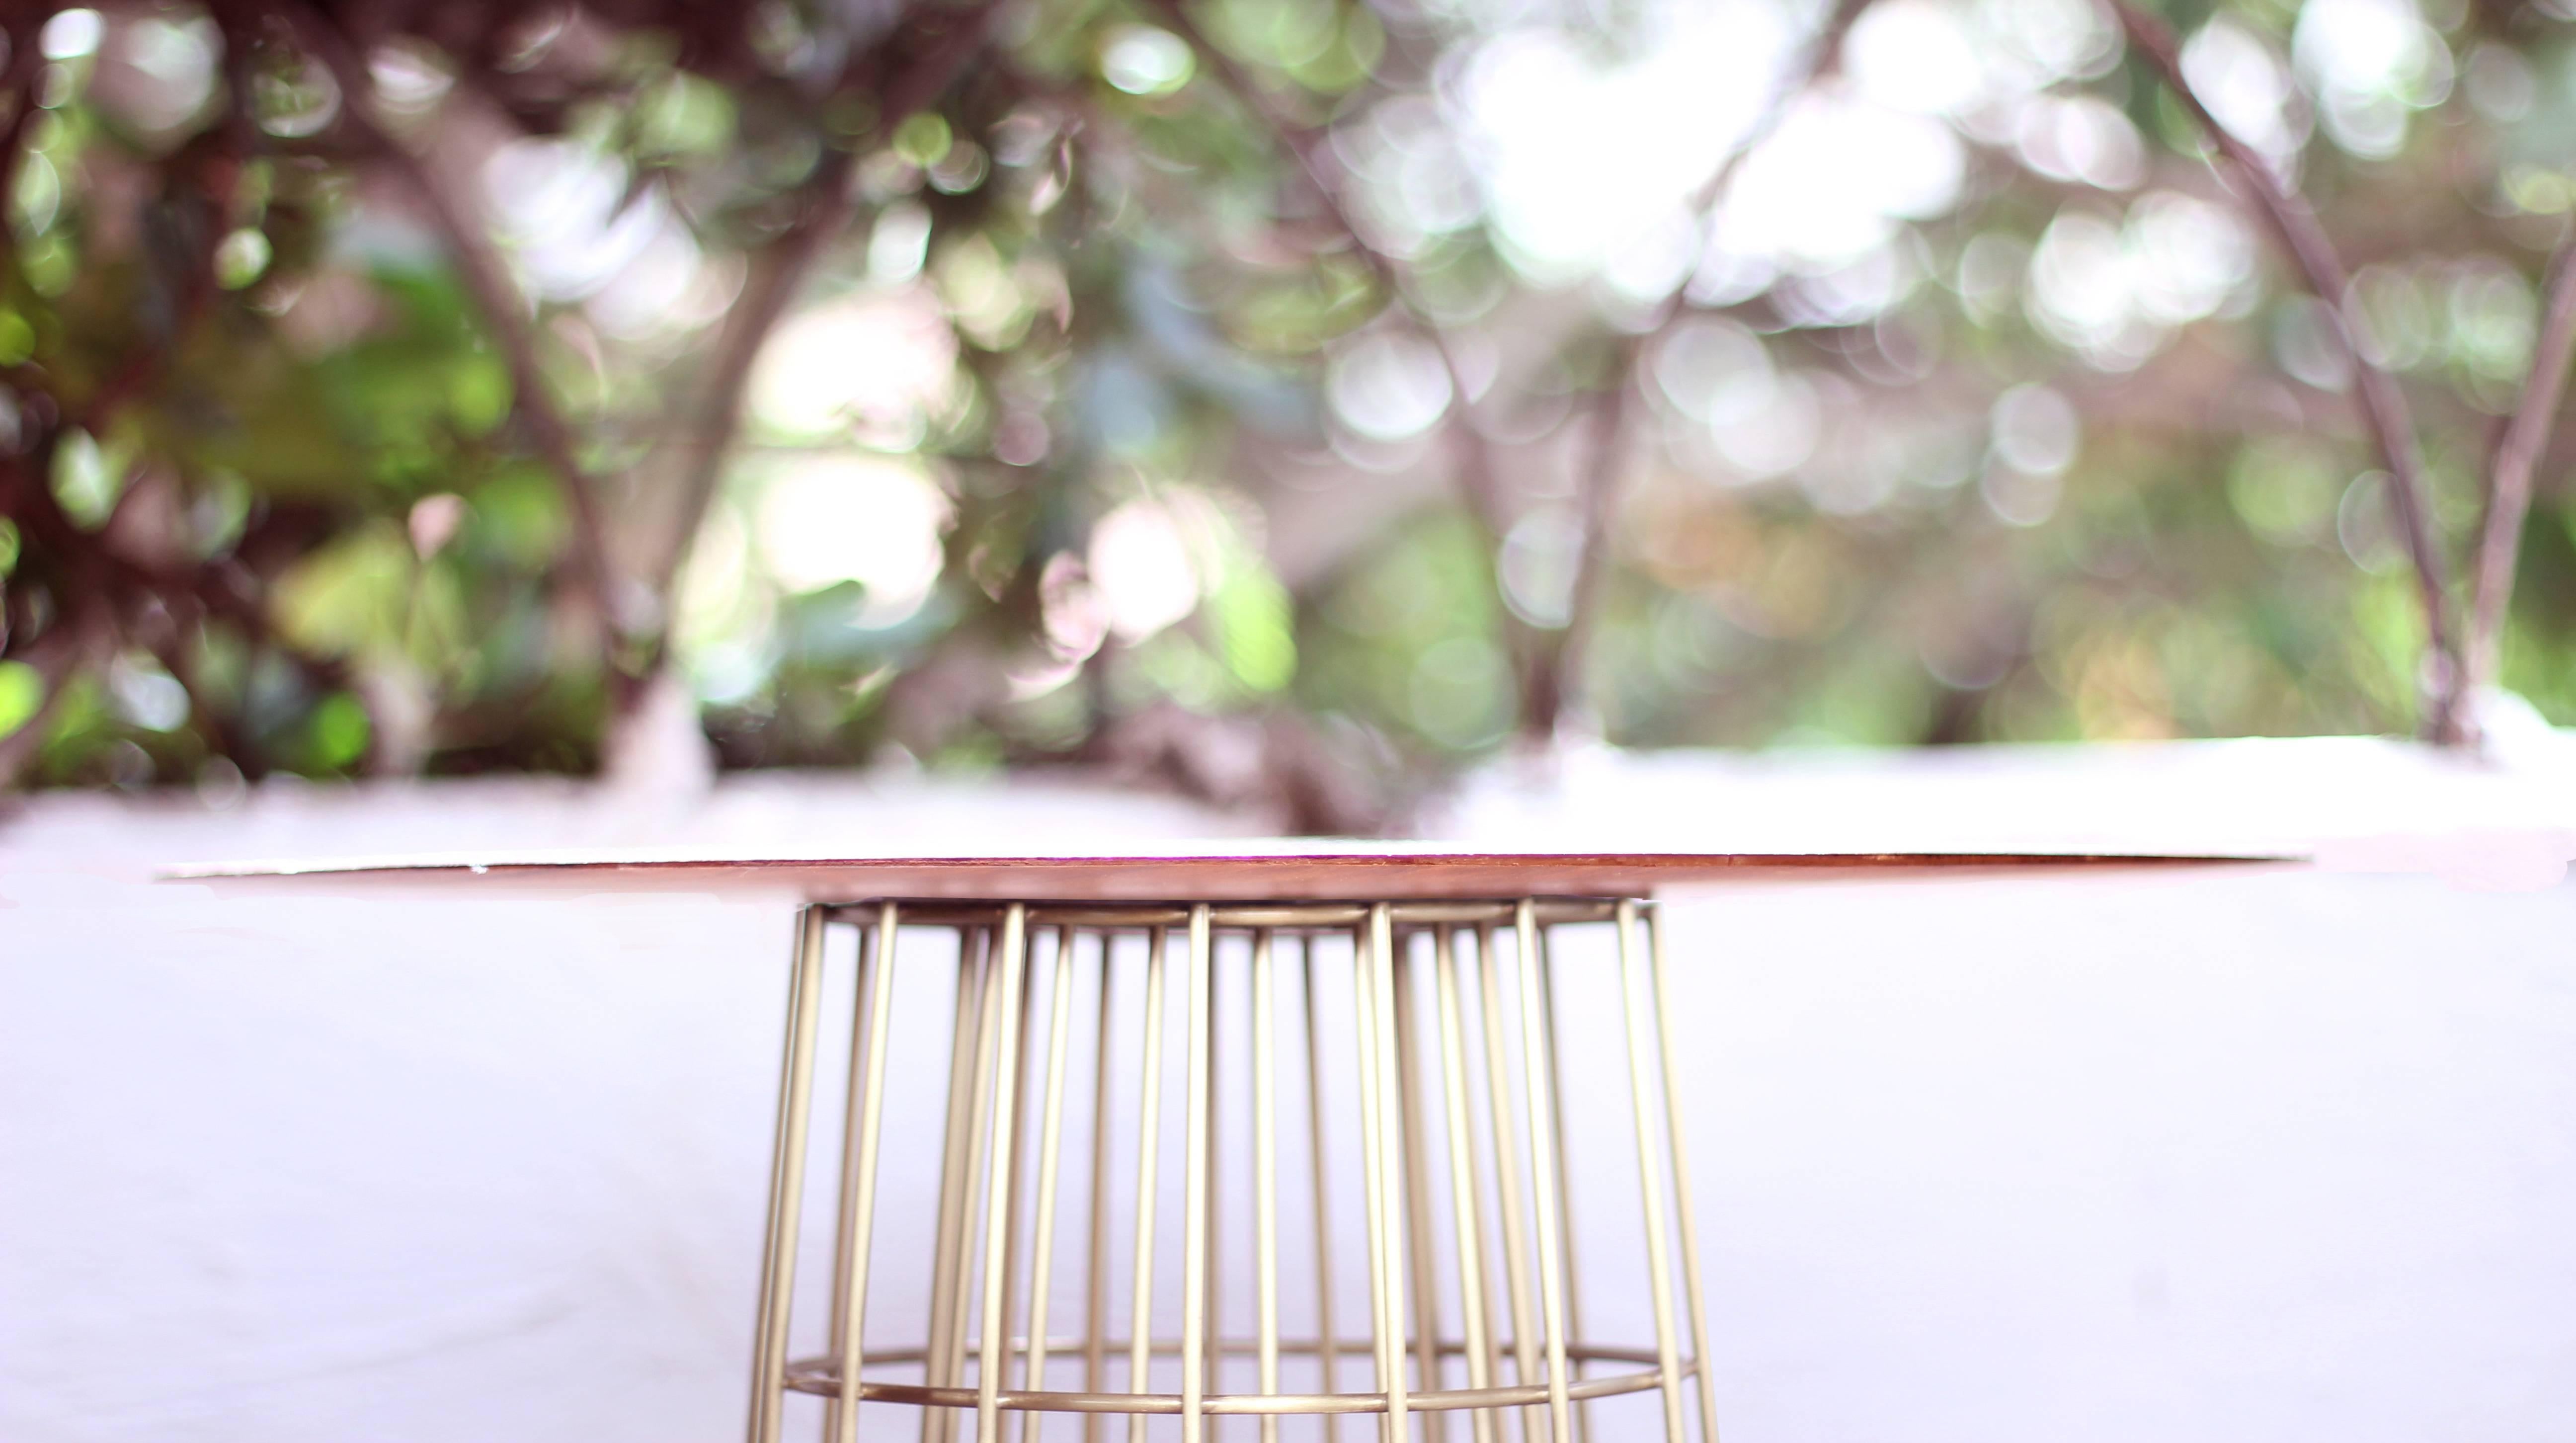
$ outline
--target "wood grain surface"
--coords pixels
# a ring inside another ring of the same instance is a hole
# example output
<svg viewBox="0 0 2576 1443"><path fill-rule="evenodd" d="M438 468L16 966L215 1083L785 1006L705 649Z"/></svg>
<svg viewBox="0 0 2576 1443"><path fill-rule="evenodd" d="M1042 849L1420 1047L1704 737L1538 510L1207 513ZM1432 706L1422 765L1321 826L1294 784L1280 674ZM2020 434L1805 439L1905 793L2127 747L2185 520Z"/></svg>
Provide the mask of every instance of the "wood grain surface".
<svg viewBox="0 0 2576 1443"><path fill-rule="evenodd" d="M766 856L654 851L535 852L305 859L193 864L164 869L165 880L242 884L291 883L337 890L396 885L565 892L791 893L807 900L841 902L892 898L1056 901L1376 900L1545 896L1645 896L1671 887L1732 882L1837 879L1978 871L2005 873L2277 863L2298 860L2280 856L2070 853L1900 852L1774 853L1564 852L1408 843L1302 842L1250 843L1234 840L1210 845L1076 855Z"/></svg>

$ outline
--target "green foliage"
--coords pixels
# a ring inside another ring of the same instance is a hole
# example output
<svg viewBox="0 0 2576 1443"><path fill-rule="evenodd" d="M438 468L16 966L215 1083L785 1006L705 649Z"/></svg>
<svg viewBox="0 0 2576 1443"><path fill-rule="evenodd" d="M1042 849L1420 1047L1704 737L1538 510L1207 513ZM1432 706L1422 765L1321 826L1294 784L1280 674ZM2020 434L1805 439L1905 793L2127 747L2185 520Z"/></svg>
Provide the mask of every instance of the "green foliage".
<svg viewBox="0 0 2576 1443"><path fill-rule="evenodd" d="M110 6L96 50L30 64L0 272L0 445L23 482L0 529L0 734L42 701L33 648L86 638L24 778L40 785L184 782L217 755L246 771L585 769L655 673L693 686L727 765L835 764L894 754L966 770L1104 752L1138 718L1309 715L1351 753L1441 767L1504 746L1570 614L1578 717L1631 744L1891 743L2407 729L2416 715L2424 621L2327 319L2227 184L2189 114L2084 3L1978 0L1910 7L1965 39L1964 81L1859 23L1856 59L1810 109L1879 139L1794 174L1799 118L1741 169L1713 231L1679 209L1741 121L1697 101L1765 86L1724 68L1771 29L1703 7L1382 8L1346 0L1201 0L1173 13L1109 0L1044 0L960 44L958 9L704 6L528 27L512 12L343 19L361 70L335 75L298 9ZM2378 74L2318 48L2335 0L2231 0L2162 9L2181 32L2295 88L2277 151L2355 267L2354 309L2418 418L2445 555L2474 546L2491 437L2531 364L2546 258L2576 217L2567 39L2540 14L2426 5ZM2576 723L2576 443L2545 455L2504 650L2504 683ZM1595 597L1572 602L1589 486L1617 483ZM1871 201L1879 150L1921 194ZM38 15L10 21L11 54L44 55ZM417 696L422 724L369 710Z"/></svg>

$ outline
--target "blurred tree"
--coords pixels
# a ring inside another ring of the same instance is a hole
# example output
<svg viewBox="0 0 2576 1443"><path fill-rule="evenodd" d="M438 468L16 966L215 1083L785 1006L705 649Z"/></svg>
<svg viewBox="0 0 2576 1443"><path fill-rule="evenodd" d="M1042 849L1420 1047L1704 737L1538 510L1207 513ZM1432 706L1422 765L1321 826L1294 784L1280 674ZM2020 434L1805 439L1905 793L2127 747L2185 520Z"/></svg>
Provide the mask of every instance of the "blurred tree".
<svg viewBox="0 0 2576 1443"><path fill-rule="evenodd" d="M2558 9L2424 0L2243 0L2150 13L2123 0L1656 0L1592 7L1527 0L839 0L514 6L243 2L7 11L0 173L0 781L226 788L264 774L601 768L656 716L694 713L728 767L910 759L956 768L1105 759L1320 830L1376 826L1449 761L1583 731L1630 743L1915 742L2395 729L2470 741L2490 681L2576 722L2576 514L2554 430L2576 318L2569 232L2576 55Z"/></svg>

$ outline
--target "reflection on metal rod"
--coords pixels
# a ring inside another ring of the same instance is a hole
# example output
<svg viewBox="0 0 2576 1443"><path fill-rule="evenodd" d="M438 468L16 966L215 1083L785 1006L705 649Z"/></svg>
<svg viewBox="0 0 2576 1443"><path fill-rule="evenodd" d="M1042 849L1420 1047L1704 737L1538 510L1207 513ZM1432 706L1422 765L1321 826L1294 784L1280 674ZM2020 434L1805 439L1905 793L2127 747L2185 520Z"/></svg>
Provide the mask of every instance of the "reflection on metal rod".
<svg viewBox="0 0 2576 1443"><path fill-rule="evenodd" d="M788 1002L788 1026L775 1147L758 1332L755 1339L755 1387L749 1432L753 1443L776 1443L779 1431L798 1230L803 1198L804 1167L821 977L825 917L819 909L806 908L799 915Z"/></svg>
<svg viewBox="0 0 2576 1443"><path fill-rule="evenodd" d="M1391 1399L1400 1387L1401 1337L1391 1326L1387 1295L1389 1276L1386 1217L1382 1204L1381 1113L1374 975L1378 944L1374 937L1354 937L1353 980L1357 1024L1358 1074L1362 1128L1364 1221L1366 1230L1373 1361L1378 1392ZM1393 1418L1381 1418L1378 1429L1380 1443L1392 1443Z"/></svg>
<svg viewBox="0 0 2576 1443"><path fill-rule="evenodd" d="M1050 991L1047 1060L1041 1107L1035 1229L1031 1276L1029 1342L1022 1386L1033 1391L1046 1387L1049 1312L1057 1202L1063 1096L1067 1067L1072 984L1072 928L1060 926L1057 930ZM1022 1421L1021 1443L1030 1443L1037 1435L1037 1420L1033 1414Z"/></svg>
<svg viewBox="0 0 2576 1443"><path fill-rule="evenodd" d="M1020 1049L1026 910L1015 904L1006 911L1002 941L1001 982L997 1005L999 1032L995 1045L993 1098L982 1310L982 1339L978 1364L977 1438L999 1439L998 1400L1006 1375L1011 1270L1008 1257L1015 1208Z"/></svg>
<svg viewBox="0 0 2576 1443"><path fill-rule="evenodd" d="M1461 1298L1466 1371L1471 1389L1493 1387L1495 1364L1486 1299L1488 1283L1478 1171L1473 1149L1463 1026L1459 1004L1455 928L1441 927L1436 936L1435 967L1440 1046L1453 1201L1453 1229ZM1494 1416L1481 1410L1470 1418L1476 1443L1496 1443Z"/></svg>
<svg viewBox="0 0 2576 1443"><path fill-rule="evenodd" d="M1300 938L1306 1052L1317 1318L1319 1385L1324 1394L1338 1393L1333 1286L1334 1268L1331 1241L1331 1195L1327 1157L1325 1112L1322 1082L1323 1071L1312 937ZM1324 1419L1326 1443L1339 1443L1338 1415Z"/></svg>
<svg viewBox="0 0 2576 1443"><path fill-rule="evenodd" d="M994 1081L1003 1003L999 949L989 929L981 937L983 983L980 992L975 1049L972 1063L967 1157L960 1194L959 1242L953 1267L953 1298L949 1310L950 1334L943 1381L952 1386L963 1386L974 1295L973 1221L979 1186L985 1186L1000 1104ZM954 1412L943 1411L939 1417L941 1443L955 1439L959 1420Z"/></svg>
<svg viewBox="0 0 2576 1443"><path fill-rule="evenodd" d="M1554 959L1550 932L1540 931L1536 956L1540 987L1546 999L1540 1013L1546 1041L1546 1075L1550 1096L1550 1123L1555 1148L1552 1174L1559 1222L1565 1322L1569 1337L1586 1337L1576 1240L1579 1235L1572 1210L1570 1191L1571 1162L1566 1140L1562 1053L1558 1047L1555 1004ZM1589 1443L1591 1411L1587 1405L1576 1407L1572 1437L1576 1443ZM1580 1382L1585 1372L1579 1358L1574 1365L1573 1381Z"/></svg>
<svg viewBox="0 0 2576 1443"><path fill-rule="evenodd" d="M1370 909L1371 986L1376 1034L1370 1041L1381 1083L1378 1089L1382 1231L1386 1250L1385 1289L1381 1302L1388 1356L1385 1384L1389 1433L1398 1440L1410 1437L1408 1391L1402 1347L1405 1252L1402 1221L1405 1213L1402 1158L1407 1145L1394 1081L1398 1067L1393 1040L1395 956L1389 907L1383 904ZM1436 1378L1425 1378L1426 1385L1437 1387Z"/></svg>
<svg viewBox="0 0 2576 1443"><path fill-rule="evenodd" d="M855 1443L870 1258L873 1240L892 991L894 945L899 921L897 904L886 903L866 939L874 944L863 971L851 1068L851 1090L845 1146L844 1206L833 1335L841 1369L841 1387L827 1417L827 1430L835 1443Z"/></svg>
<svg viewBox="0 0 2576 1443"><path fill-rule="evenodd" d="M1394 954L1392 1027L1397 1073L1405 1223L1419 1387L1428 1392L1444 1387L1439 1350L1439 1309L1430 1176L1431 1153L1422 1100L1420 1029L1416 1024L1412 934L1399 934ZM1425 1419L1425 1427L1435 1440L1447 1438L1449 1421L1444 1417Z"/></svg>
<svg viewBox="0 0 2576 1443"><path fill-rule="evenodd" d="M858 969L847 1079L842 1158L843 1170L830 1273L832 1288L827 1340L832 1355L846 1362L865 1352L849 1340L850 1276L859 1192L856 1188L861 1120L864 1114L867 1010L867 933L863 927L859 938ZM828 1443L836 1443L854 1424L848 1422L859 1400L857 1377L845 1378L841 1394L826 1404L824 1436Z"/></svg>
<svg viewBox="0 0 2576 1443"><path fill-rule="evenodd" d="M1650 911L1645 919L1651 950L1654 985L1654 1008L1663 1073L1665 1119L1682 1256L1694 1378L1703 1443L1718 1443L1710 1347L1688 1164L1680 1111L1680 1093L1672 1031L1673 1015L1663 930L1659 914Z"/></svg>
<svg viewBox="0 0 2576 1443"><path fill-rule="evenodd" d="M1202 1443L1205 1422L1200 1403L1205 1394L1208 1217L1210 1212L1209 1143L1211 1102L1212 944L1207 907L1192 910L1189 927L1189 1002L1186 1062L1182 1364L1182 1443Z"/></svg>
<svg viewBox="0 0 2576 1443"><path fill-rule="evenodd" d="M1098 1015L1095 1040L1090 1189L1087 1219L1088 1233L1084 1354L1084 1390L1098 1395L1106 1390L1110 1249L1109 1216L1110 1148L1109 1105L1112 1077L1110 1050L1115 1001L1112 985L1112 937L1104 932L1098 936L1099 980ZM1084 1419L1084 1443L1098 1443L1099 1418L1095 1415Z"/></svg>
<svg viewBox="0 0 2576 1443"><path fill-rule="evenodd" d="M1036 1037L1037 976L1034 934L1027 926L1023 911L1022 985L1019 993L1016 1077L1010 1104L1009 1135L1012 1140L1009 1201L1003 1257L1002 1332L1007 1347L1001 1362L1007 1376L1008 1340L1020 1336L1018 1328L1023 1220L1029 1170L1022 1160L1030 1137L1029 1094L1036 1074L1032 1058ZM1005 1375L1004 1392L1010 1386Z"/></svg>
<svg viewBox="0 0 2576 1443"><path fill-rule="evenodd" d="M1540 948L1533 906L1523 902L1516 920L1517 944L1516 967L1520 981L1526 1111L1531 1150L1546 1350L1550 1443L1571 1439L1566 1312L1559 1205L1562 1196L1555 1186L1562 1160L1556 1144L1555 1093Z"/></svg>
<svg viewBox="0 0 2576 1443"><path fill-rule="evenodd" d="M951 1382L948 1370L950 1329L949 1316L955 1300L955 1270L963 1245L967 1159L974 1120L970 1111L976 1021L980 1017L983 963L981 929L959 933L955 1026L951 1044L947 1119L933 1256L928 1345L924 1360L924 1385L941 1387ZM940 1418L925 1411L920 1424L921 1443L932 1443L944 1427Z"/></svg>
<svg viewBox="0 0 2576 1443"><path fill-rule="evenodd" d="M1273 994L1273 935L1264 928L1254 933L1251 980L1253 1018L1254 1168L1258 1389L1267 1396L1280 1391L1279 1364L1275 1018ZM1277 1420L1265 1416L1260 1429L1261 1443L1278 1443Z"/></svg>
<svg viewBox="0 0 2576 1443"><path fill-rule="evenodd" d="M1478 931L1478 972L1486 1069L1487 1134L1492 1137L1515 1365L1515 1381L1526 1385L1540 1378L1538 1328L1530 1295L1520 1164L1510 1125L1513 1113L1507 1063L1508 1035L1505 1030L1499 962L1494 929L1487 925ZM1531 1443L1544 1418L1534 1411L1521 1417L1521 1443Z"/></svg>
<svg viewBox="0 0 2576 1443"><path fill-rule="evenodd" d="M1617 919L1623 1000L1626 1008L1627 1038L1652 1305L1656 1331L1666 1443L1686 1443L1682 1407L1682 1383L1671 1284L1663 1179L1656 1158L1653 1088L1647 1056L1651 1030L1645 1010L1648 985L1643 948L1638 944L1635 904L1622 901Z"/></svg>
<svg viewBox="0 0 2576 1443"><path fill-rule="evenodd" d="M1159 1149L1161 1080L1163 1071L1163 1015L1166 931L1158 927L1149 936L1138 1152L1137 1214L1130 1316L1129 1392L1149 1393L1153 1304L1154 1221L1157 1186L1156 1163ZM1141 1415L1130 1420L1130 1443L1146 1443L1145 1420Z"/></svg>
<svg viewBox="0 0 2576 1443"><path fill-rule="evenodd" d="M1222 1099L1215 1093L1214 1072L1219 1045L1216 1032L1223 1015L1224 972L1215 965L1213 931L1211 927L1209 986L1210 1095L1204 1135L1209 1164L1205 1201L1206 1217L1201 1254L1211 1260L1205 1272L1202 1324L1203 1356L1203 1394L1224 1392L1220 1379L1224 1350L1220 1342L1223 1273L1211 1261L1223 1254L1223 1178L1215 1171L1215 1159L1221 1156Z"/></svg>

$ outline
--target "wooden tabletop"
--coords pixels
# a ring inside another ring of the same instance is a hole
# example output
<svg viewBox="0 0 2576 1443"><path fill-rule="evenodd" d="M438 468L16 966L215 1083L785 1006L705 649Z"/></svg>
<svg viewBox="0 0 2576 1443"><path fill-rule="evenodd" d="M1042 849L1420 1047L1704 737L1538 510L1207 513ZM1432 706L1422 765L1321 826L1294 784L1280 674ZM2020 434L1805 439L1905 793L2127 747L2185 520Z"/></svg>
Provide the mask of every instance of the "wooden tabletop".
<svg viewBox="0 0 2576 1443"><path fill-rule="evenodd" d="M2281 856L2002 852L1568 852L1435 842L1234 841L1037 856L1008 854L780 856L661 849L503 852L203 863L166 868L165 880L255 884L295 883L339 890L397 885L556 892L791 893L811 901L847 902L891 898L1054 901L1376 900L1545 896L1643 896L1678 886L1750 881L1821 880L1897 874L2026 873L2269 863L2295 860Z"/></svg>

